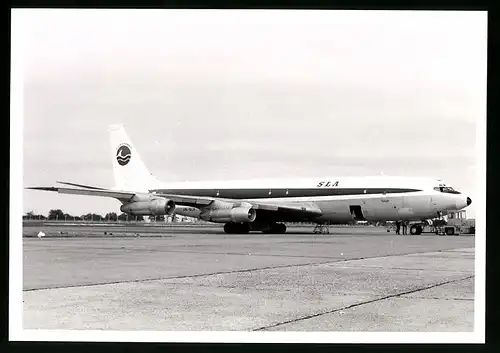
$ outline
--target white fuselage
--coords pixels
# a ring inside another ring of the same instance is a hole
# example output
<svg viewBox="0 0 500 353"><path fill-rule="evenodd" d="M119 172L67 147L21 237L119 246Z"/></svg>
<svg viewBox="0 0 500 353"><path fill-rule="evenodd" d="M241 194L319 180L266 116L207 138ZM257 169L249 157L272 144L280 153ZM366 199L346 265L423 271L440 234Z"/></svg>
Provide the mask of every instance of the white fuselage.
<svg viewBox="0 0 500 353"><path fill-rule="evenodd" d="M392 221L397 220L422 220L436 217L440 211L443 215L450 211L462 209L468 205L467 197L455 191L438 179L384 176L373 176L369 177L349 177L290 180L252 180L213 182L187 182L155 185L154 189L169 193L181 194L252 201L259 201L271 204L309 203L320 209L323 215L316 219L320 222L339 223L346 223L354 219L371 221L382 220ZM176 213L185 216L199 218L200 210L193 207L178 206ZM450 189L455 193L441 192L439 187Z"/></svg>

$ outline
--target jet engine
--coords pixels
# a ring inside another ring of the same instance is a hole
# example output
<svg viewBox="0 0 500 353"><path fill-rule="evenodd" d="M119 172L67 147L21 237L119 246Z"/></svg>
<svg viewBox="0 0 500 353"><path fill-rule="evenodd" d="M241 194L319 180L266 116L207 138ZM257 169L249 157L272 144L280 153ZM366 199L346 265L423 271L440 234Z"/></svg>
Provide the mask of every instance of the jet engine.
<svg viewBox="0 0 500 353"><path fill-rule="evenodd" d="M254 208L246 206L247 207L238 207L232 208L216 209L210 210L201 214L200 218L204 220L219 223L233 222L236 223L249 223L254 221L256 217L256 211Z"/></svg>
<svg viewBox="0 0 500 353"><path fill-rule="evenodd" d="M155 198L157 199L138 201L132 202L121 206L120 210L125 213L135 215L166 215L170 216L174 213L176 206L174 201L161 198Z"/></svg>

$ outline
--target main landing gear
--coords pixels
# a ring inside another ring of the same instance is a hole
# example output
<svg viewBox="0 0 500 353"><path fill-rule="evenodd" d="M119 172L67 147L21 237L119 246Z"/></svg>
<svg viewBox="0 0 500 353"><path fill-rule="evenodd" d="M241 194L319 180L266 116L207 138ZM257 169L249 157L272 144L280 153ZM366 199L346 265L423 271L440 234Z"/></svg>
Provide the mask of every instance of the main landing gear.
<svg viewBox="0 0 500 353"><path fill-rule="evenodd" d="M286 233L287 228L285 224L279 223L273 223L264 225L260 225L247 223L235 223L229 222L224 225L224 232L231 234L245 234L251 231L261 231L266 234L282 234Z"/></svg>
<svg viewBox="0 0 500 353"><path fill-rule="evenodd" d="M231 223L226 223L224 226L224 231L225 233L234 234L244 234L249 233L250 229L250 227L249 223L233 223L229 222Z"/></svg>
<svg viewBox="0 0 500 353"><path fill-rule="evenodd" d="M279 223L271 223L266 229L262 229L262 232L265 234L282 234L286 233L287 228L285 224Z"/></svg>

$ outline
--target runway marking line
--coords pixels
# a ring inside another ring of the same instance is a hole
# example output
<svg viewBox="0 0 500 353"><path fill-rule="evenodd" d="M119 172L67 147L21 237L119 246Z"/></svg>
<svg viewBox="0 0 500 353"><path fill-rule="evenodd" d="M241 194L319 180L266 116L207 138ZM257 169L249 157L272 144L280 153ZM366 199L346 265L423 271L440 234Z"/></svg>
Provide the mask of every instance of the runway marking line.
<svg viewBox="0 0 500 353"><path fill-rule="evenodd" d="M427 251L423 252L415 252L389 255L368 257L341 259L334 261L329 261L299 264L290 264L286 265L270 266L258 268L244 269L228 271L221 271L209 273L163 277L140 279L116 281L83 284L65 285L23 289L23 292L57 289L101 286L128 283L133 283L150 282L174 279L191 278L205 277L223 274L243 273L257 271L262 271L274 269L320 265L342 263L340 262L356 261L368 259L385 258L397 256L405 256L413 254L421 254L429 252ZM447 250L439 250L442 251L449 251L454 249L449 249Z"/></svg>
<svg viewBox="0 0 500 353"><path fill-rule="evenodd" d="M399 293L389 295L373 299L367 300L340 308L318 313L297 318L270 325L257 328L251 331L259 331L284 325L301 321L306 320L324 315L333 313L352 308L388 299L393 298L397 298L409 294L418 292L440 286L447 284L466 280L475 277L472 275L463 278L441 282L436 284L430 285L420 288L414 289Z"/></svg>
<svg viewBox="0 0 500 353"><path fill-rule="evenodd" d="M429 300L427 299L436 300L443 300L460 301L474 301L474 299L472 298L454 298L436 297L404 297L402 298L409 299L422 299Z"/></svg>

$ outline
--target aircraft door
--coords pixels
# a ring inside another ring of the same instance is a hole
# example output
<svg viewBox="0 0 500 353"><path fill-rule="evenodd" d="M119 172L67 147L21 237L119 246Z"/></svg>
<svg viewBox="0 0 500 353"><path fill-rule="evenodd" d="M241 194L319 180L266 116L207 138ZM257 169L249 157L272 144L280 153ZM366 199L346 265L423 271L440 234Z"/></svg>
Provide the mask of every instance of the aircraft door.
<svg viewBox="0 0 500 353"><path fill-rule="evenodd" d="M437 198L432 196L431 195L430 200L431 209L438 209L438 205Z"/></svg>
<svg viewBox="0 0 500 353"><path fill-rule="evenodd" d="M364 217L363 211L361 205L350 205L349 207L352 218L355 221L362 221L366 220L365 215Z"/></svg>

